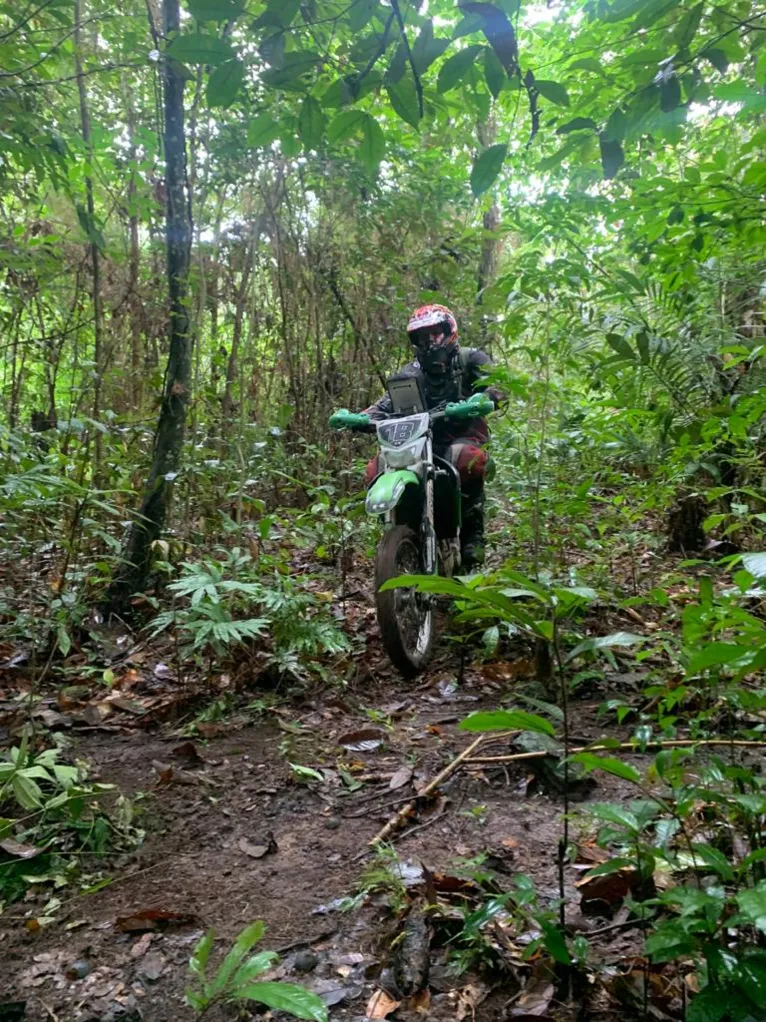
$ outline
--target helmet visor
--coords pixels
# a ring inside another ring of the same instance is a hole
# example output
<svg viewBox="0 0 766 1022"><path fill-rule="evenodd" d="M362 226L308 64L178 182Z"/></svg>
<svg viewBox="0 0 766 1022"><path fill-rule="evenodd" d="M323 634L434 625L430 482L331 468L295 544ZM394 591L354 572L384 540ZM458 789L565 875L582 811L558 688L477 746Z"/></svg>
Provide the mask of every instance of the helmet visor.
<svg viewBox="0 0 766 1022"><path fill-rule="evenodd" d="M450 324L446 321L441 323L419 328L409 333L410 341L415 347L424 348L432 344L441 345L451 332Z"/></svg>

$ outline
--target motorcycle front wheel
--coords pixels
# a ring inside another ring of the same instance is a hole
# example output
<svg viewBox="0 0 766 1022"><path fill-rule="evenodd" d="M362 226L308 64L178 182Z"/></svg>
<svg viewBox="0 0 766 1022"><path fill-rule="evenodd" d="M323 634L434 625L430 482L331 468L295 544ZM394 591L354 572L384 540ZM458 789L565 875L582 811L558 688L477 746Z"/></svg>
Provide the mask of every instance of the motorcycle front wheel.
<svg viewBox="0 0 766 1022"><path fill-rule="evenodd" d="M434 638L434 615L429 597L410 588L401 588L380 592L381 584L400 575L422 573L421 557L416 535L411 528L403 525L395 525L385 533L377 549L375 578L377 615L384 647L393 664L405 678L414 678L424 667L430 655Z"/></svg>

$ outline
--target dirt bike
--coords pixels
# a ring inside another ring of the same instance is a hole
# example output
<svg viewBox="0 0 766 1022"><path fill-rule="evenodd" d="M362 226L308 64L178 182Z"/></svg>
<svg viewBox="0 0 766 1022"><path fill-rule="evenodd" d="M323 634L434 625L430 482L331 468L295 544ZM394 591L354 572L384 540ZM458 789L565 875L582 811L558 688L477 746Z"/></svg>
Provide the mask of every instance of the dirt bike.
<svg viewBox="0 0 766 1022"><path fill-rule="evenodd" d="M493 401L480 393L465 401L445 403L428 411L418 379L393 377L387 384L394 411L383 421L371 422L366 414L354 414L343 408L330 418L331 426L367 432L376 431L380 447L378 463L380 471L367 490L366 512L384 519L385 529L376 551L375 568L376 611L383 645L394 666L407 678L415 677L425 666L435 641L434 597L408 586L380 591L386 581L407 574L454 574L460 567L461 492L459 474L452 464L433 453L433 425L438 419L479 417L493 410Z"/></svg>

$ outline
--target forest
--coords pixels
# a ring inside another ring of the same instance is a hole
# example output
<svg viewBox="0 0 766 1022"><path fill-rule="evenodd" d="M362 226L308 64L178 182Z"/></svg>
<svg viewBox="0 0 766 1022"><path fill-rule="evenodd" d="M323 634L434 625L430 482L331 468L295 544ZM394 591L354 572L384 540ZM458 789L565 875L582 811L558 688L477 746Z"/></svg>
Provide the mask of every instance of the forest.
<svg viewBox="0 0 766 1022"><path fill-rule="evenodd" d="M755 1022L766 1017L766 504L764 446L766 319L766 6L750 0L183 0L0 0L0 1022L176 1022L193 1018L515 1022ZM419 337L450 359L450 390L432 401L425 354L406 377ZM437 439L471 416L483 430L466 469ZM387 392L396 434L363 413ZM467 530L483 520L482 556L469 554ZM474 349L490 357L463 390Z"/></svg>

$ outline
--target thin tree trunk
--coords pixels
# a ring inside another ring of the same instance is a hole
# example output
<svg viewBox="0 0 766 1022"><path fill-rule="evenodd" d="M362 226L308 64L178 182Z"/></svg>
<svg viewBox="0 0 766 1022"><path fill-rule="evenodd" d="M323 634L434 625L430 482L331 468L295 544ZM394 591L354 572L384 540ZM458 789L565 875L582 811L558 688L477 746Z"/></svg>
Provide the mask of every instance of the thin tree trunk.
<svg viewBox="0 0 766 1022"><path fill-rule="evenodd" d="M170 308L169 351L162 404L155 440L153 460L141 508L126 543L122 571L113 584L108 597L109 608L116 610L123 608L131 595L142 588L148 576L153 542L159 537L167 514L172 482L179 469L183 444L186 410L190 399L192 342L186 301L191 251L192 224L186 186L186 155L184 121L184 76L181 68L167 58L163 65L165 132L166 235L167 275ZM164 36L179 29L180 17L178 0L163 0Z"/></svg>
<svg viewBox="0 0 766 1022"><path fill-rule="evenodd" d="M127 194L129 225L129 247L128 286L131 332L131 355L130 359L131 375L130 387L132 411L137 414L140 410L142 400L141 341L141 321L142 309L138 286L139 282L140 251L139 244L139 218L137 210L137 179L136 164L139 157L135 137L135 119L133 101L127 76L123 76L123 89L129 144L130 173Z"/></svg>
<svg viewBox="0 0 766 1022"><path fill-rule="evenodd" d="M89 166L85 178L87 220L93 289L94 337L94 389L92 411L93 419L98 421L101 410L102 374L103 363L102 354L103 312L101 290L100 252L97 244L92 166L94 157L88 101L82 62L82 0L75 0L74 11L74 48L75 70L77 77L82 135ZM97 429L95 439L94 478L98 476L101 460L101 434Z"/></svg>
<svg viewBox="0 0 766 1022"><path fill-rule="evenodd" d="M233 388L238 372L238 359L250 278L255 252L256 242L254 238L247 246L244 255L240 286L237 293L236 300L231 349L228 361L224 393L222 401L222 435L226 435L231 426L234 411Z"/></svg>

